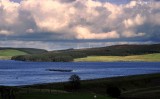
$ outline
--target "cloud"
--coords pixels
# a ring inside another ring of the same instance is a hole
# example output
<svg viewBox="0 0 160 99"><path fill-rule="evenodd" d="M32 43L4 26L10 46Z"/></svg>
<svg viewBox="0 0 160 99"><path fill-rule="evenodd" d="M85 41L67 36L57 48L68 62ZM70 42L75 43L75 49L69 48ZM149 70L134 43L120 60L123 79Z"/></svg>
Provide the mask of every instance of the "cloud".
<svg viewBox="0 0 160 99"><path fill-rule="evenodd" d="M37 40L41 41L46 40L54 41L55 40L110 40L117 40L122 41L127 38L128 43L130 38L137 40L137 38L144 40L154 41L154 37L158 35L160 40L159 32L157 33L158 29L156 28L160 26L160 19L159 21L160 13L160 4L159 0L143 0L145 1L132 0L128 3L122 4L116 4L109 2L101 2L97 0L22 0L20 3L14 2L11 0L0 0L0 35L6 35L8 39L17 40L15 39L23 40L23 39L31 41ZM3 36L1 36L0 38L1 40Z"/></svg>
<svg viewBox="0 0 160 99"><path fill-rule="evenodd" d="M88 28L82 27L77 26L79 27L75 28L75 33L77 33L77 39L100 39L113 38L119 38L119 34L115 31L113 31L105 33L97 33L91 32Z"/></svg>
<svg viewBox="0 0 160 99"><path fill-rule="evenodd" d="M13 33L13 32L6 30L0 30L0 35L9 35Z"/></svg>
<svg viewBox="0 0 160 99"><path fill-rule="evenodd" d="M131 37L135 37L144 36L146 34L144 33L135 33L132 31L124 31L122 34L123 36L127 38Z"/></svg>

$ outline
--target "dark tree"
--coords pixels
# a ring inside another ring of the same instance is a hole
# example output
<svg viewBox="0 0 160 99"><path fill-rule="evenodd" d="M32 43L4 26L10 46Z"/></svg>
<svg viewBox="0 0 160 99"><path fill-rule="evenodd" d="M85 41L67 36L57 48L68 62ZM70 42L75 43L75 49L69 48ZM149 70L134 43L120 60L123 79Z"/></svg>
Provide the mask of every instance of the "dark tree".
<svg viewBox="0 0 160 99"><path fill-rule="evenodd" d="M106 90L107 94L112 97L114 98L118 98L121 94L121 91L118 87L114 86L108 86Z"/></svg>
<svg viewBox="0 0 160 99"><path fill-rule="evenodd" d="M1 99L15 99L14 90L11 88L4 87L0 87L0 91Z"/></svg>
<svg viewBox="0 0 160 99"><path fill-rule="evenodd" d="M80 81L80 77L78 75L74 74L75 75L71 75L70 79L69 77L69 82L72 90L75 90L80 89L81 85Z"/></svg>

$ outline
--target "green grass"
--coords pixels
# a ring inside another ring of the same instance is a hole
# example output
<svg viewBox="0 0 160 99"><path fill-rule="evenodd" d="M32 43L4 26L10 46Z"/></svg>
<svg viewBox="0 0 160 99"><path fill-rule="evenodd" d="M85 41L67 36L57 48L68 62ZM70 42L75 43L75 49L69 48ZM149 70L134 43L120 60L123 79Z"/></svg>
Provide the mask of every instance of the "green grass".
<svg viewBox="0 0 160 99"><path fill-rule="evenodd" d="M50 97L54 99L93 99L94 93L98 94L98 96L99 98L96 99L108 99L110 98L106 96L106 88L111 85L114 85L120 88L122 92L122 97L124 97L124 99L134 99L138 97L142 97L142 98L146 99L146 97L153 97L155 99L160 96L160 74L147 74L143 75L139 75L122 77L109 78L90 80L86 80L81 82L82 86L81 85L81 89L76 92L72 93L58 93L57 95L51 94L39 94L33 94L33 93L28 95L26 94L18 96L23 98L21 99L27 99L22 97L29 97L28 99L44 99L40 97L45 97L47 98L45 99L51 99L47 97ZM41 89L41 90L45 89L60 90L65 90L65 88L64 86L68 84L64 82L65 83L59 83L47 84L27 86L24 88ZM149 99L153 99L151 98L149 98ZM35 98L30 98L33 97ZM18 98L20 99L22 98Z"/></svg>
<svg viewBox="0 0 160 99"><path fill-rule="evenodd" d="M103 95L99 95L87 93L71 93L61 94L57 94L43 93L34 93L30 94L23 94L17 95L16 99L94 99L94 95L98 96L97 97L96 99L112 99L107 96Z"/></svg>
<svg viewBox="0 0 160 99"><path fill-rule="evenodd" d="M5 49L7 50L0 50L0 56L10 56L21 55L25 55L28 54L22 51L9 49Z"/></svg>
<svg viewBox="0 0 160 99"><path fill-rule="evenodd" d="M9 59L13 56L20 55L26 55L27 53L22 51L10 49L6 49L4 50L0 50L0 59Z"/></svg>
<svg viewBox="0 0 160 99"><path fill-rule="evenodd" d="M154 62L152 61L156 62L160 62L160 53L156 53L154 54L150 54L140 55L126 56L89 56L85 58L80 58L73 60L76 62L82 62L80 61L89 62L108 62L123 61L139 61Z"/></svg>
<svg viewBox="0 0 160 99"><path fill-rule="evenodd" d="M128 98L129 99L129 98L133 99L136 98L151 99L159 99L160 95L160 86L156 86L158 87L144 88L136 90L134 90L127 92L123 93L121 97Z"/></svg>
<svg viewBox="0 0 160 99"><path fill-rule="evenodd" d="M106 95L106 88L109 86L114 85L121 89L122 93L121 97L124 99L133 99L137 98L148 99L160 99L156 97L160 97L160 74L146 74L142 75L139 75L122 77L108 78L98 79L81 81L82 87L81 85L81 89L78 90L73 92L67 91L65 86L69 83L64 82L62 83L54 83L48 84L34 85L18 87L9 87L15 90L15 93L16 99L93 99L94 95L98 96L97 97L96 99L113 99Z"/></svg>
<svg viewBox="0 0 160 99"><path fill-rule="evenodd" d="M0 56L0 60L10 60L11 58L11 56Z"/></svg>
<svg viewBox="0 0 160 99"><path fill-rule="evenodd" d="M149 92L150 90L150 94L153 96L158 96L151 92L159 90L160 92L160 74L144 74L146 75L141 75L129 76L123 77L107 78L91 80L86 80L81 82L81 89L77 91L79 92L88 93L95 93L103 95L106 95L106 88L109 86L113 85L119 87L121 90L123 94L124 92L126 96L127 95L134 94L135 92L139 92L147 90ZM56 90L66 90L66 87L64 87L68 84L64 82L65 83L57 83L49 84L35 85L26 87L26 88L30 87L28 88L45 89L51 89L49 88ZM145 89L146 88L148 89ZM129 93L130 92L132 93ZM126 94L127 93L129 94Z"/></svg>

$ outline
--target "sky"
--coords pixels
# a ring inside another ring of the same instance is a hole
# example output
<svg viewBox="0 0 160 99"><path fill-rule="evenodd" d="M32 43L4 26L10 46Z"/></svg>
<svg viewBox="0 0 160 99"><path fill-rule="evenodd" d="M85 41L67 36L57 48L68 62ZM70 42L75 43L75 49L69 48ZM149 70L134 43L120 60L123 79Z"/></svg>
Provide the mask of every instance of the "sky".
<svg viewBox="0 0 160 99"><path fill-rule="evenodd" d="M38 48L52 50L74 48L98 47L105 46L120 44L142 44L159 43L160 41L160 0L0 0L0 47L21 47Z"/></svg>

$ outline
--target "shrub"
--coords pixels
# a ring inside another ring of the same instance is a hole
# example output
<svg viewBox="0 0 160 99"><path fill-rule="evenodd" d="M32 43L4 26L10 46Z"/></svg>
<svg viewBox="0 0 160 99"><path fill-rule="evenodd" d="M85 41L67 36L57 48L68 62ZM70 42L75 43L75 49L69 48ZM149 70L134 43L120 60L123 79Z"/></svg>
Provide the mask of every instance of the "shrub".
<svg viewBox="0 0 160 99"><path fill-rule="evenodd" d="M106 90L107 94L112 97L114 98L118 98L121 94L121 91L118 87L114 86L108 86Z"/></svg>

